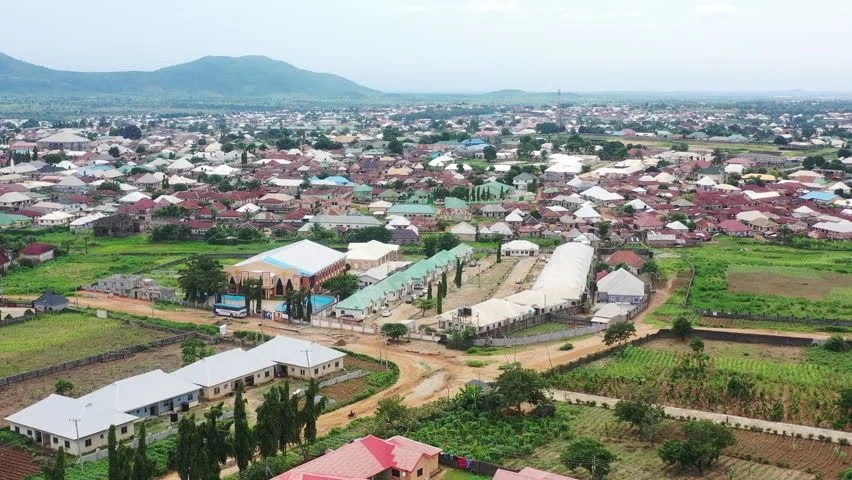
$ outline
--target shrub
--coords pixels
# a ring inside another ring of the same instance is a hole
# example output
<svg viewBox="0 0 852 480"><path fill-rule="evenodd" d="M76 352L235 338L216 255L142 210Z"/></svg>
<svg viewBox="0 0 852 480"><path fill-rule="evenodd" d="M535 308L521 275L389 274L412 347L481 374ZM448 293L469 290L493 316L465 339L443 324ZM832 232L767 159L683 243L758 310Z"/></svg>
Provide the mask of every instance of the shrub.
<svg viewBox="0 0 852 480"><path fill-rule="evenodd" d="M564 351L568 351L573 349L574 347L572 343L568 342L559 347L559 350Z"/></svg>

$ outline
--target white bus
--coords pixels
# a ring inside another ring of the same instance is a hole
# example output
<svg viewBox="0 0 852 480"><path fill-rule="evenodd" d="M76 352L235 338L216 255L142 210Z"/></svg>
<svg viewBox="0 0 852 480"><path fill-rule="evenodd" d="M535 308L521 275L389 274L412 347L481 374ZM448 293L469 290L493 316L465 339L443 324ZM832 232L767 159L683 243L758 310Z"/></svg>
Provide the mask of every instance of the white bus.
<svg viewBox="0 0 852 480"><path fill-rule="evenodd" d="M243 305L220 304L216 303L218 304L214 304L213 310L216 315L241 318L247 316L247 308Z"/></svg>

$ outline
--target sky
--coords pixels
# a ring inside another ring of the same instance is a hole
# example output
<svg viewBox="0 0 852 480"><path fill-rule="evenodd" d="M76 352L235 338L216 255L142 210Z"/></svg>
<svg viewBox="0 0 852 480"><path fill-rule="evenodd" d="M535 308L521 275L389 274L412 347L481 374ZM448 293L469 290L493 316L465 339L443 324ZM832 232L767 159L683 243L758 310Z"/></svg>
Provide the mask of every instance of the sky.
<svg viewBox="0 0 852 480"><path fill-rule="evenodd" d="M211 55L264 55L310 70L337 74L384 92L483 92L506 89L577 92L610 91L772 91L798 89L813 91L852 91L852 1L846 0L463 0L145 0L134 2L95 0L28 0L11 2L2 7L3 33L0 51L19 59L56 69L82 71L151 70Z"/></svg>

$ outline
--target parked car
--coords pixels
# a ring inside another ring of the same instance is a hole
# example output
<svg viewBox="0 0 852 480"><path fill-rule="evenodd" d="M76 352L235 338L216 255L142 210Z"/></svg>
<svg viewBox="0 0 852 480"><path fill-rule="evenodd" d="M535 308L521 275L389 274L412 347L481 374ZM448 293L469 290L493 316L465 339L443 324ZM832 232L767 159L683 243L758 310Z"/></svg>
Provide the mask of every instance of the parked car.
<svg viewBox="0 0 852 480"><path fill-rule="evenodd" d="M389 317L391 316L391 312L388 310L384 310L381 312L381 316L384 317Z"/></svg>

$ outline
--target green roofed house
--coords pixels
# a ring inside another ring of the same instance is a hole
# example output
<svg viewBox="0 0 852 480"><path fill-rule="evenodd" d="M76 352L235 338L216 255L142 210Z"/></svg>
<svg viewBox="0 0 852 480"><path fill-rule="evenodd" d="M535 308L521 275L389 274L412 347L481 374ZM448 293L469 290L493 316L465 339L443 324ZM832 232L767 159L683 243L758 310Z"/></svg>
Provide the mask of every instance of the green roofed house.
<svg viewBox="0 0 852 480"><path fill-rule="evenodd" d="M410 219L415 218L435 218L437 215L437 209L434 205L428 204L406 203L399 203L391 206L387 211L387 216L396 215Z"/></svg>
<svg viewBox="0 0 852 480"><path fill-rule="evenodd" d="M516 190L515 187L495 181L491 181L478 186L474 188L474 195L475 201L501 200Z"/></svg>
<svg viewBox="0 0 852 480"><path fill-rule="evenodd" d="M373 188L368 185L357 185L353 190L355 200L364 203L368 203L373 201Z"/></svg>
<svg viewBox="0 0 852 480"><path fill-rule="evenodd" d="M432 196L430 192L426 190L421 189L417 189L412 192L406 201L407 203L411 203L426 204L431 202Z"/></svg>
<svg viewBox="0 0 852 480"><path fill-rule="evenodd" d="M12 228L27 225L25 224L31 223L31 219L27 216L10 214L4 212L0 212L0 228Z"/></svg>
<svg viewBox="0 0 852 480"><path fill-rule="evenodd" d="M461 199L454 197L445 197L443 207L440 211L438 216L440 220L455 221L463 221L470 220L472 217L471 211L467 202Z"/></svg>
<svg viewBox="0 0 852 480"><path fill-rule="evenodd" d="M395 273L377 283L368 286L334 305L335 316L349 315L361 321L367 316L380 310L387 302L401 299L410 294L424 291L429 282L438 280L442 272L453 270L458 259L465 263L472 258L474 252L473 248L463 243L450 250L444 250L429 258L420 261L401 271Z"/></svg>

